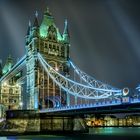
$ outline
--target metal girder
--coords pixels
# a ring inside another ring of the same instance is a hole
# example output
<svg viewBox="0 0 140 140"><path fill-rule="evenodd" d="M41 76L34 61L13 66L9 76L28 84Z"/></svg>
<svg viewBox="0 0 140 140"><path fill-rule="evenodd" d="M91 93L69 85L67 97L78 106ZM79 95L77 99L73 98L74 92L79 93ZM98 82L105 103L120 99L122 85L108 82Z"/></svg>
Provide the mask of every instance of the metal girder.
<svg viewBox="0 0 140 140"><path fill-rule="evenodd" d="M94 78L90 76L81 70L70 60L71 61L69 61L71 65L74 70L79 76L83 81L87 83L88 86L89 84L89 86L98 88L105 89L118 90L118 91L121 90L109 85L97 80Z"/></svg>
<svg viewBox="0 0 140 140"><path fill-rule="evenodd" d="M21 69L24 64L25 66L26 59L26 55L24 56L13 66L9 72L8 72L0 78L0 82L4 82L4 81L12 76L18 71L20 71L20 69Z"/></svg>
<svg viewBox="0 0 140 140"><path fill-rule="evenodd" d="M47 73L50 77L57 85L70 94L74 95L75 96L82 98L91 99L102 99L110 97L114 97L122 95L122 91L117 89L103 87L97 87L86 85L81 84L74 81L62 75L53 69L44 59L41 55L42 54L38 53L38 58L41 64Z"/></svg>

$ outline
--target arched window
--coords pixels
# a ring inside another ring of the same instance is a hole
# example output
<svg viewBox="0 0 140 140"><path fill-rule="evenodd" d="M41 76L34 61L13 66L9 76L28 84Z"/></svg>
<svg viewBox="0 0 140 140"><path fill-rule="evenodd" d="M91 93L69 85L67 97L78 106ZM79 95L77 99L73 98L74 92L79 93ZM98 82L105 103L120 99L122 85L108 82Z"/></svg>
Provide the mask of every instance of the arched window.
<svg viewBox="0 0 140 140"><path fill-rule="evenodd" d="M63 65L61 65L63 64L59 65L59 68L62 73L63 69Z"/></svg>
<svg viewBox="0 0 140 140"><path fill-rule="evenodd" d="M52 25L48 28L48 39L51 40L56 40L57 36L56 28Z"/></svg>
<svg viewBox="0 0 140 140"><path fill-rule="evenodd" d="M49 61L49 65L53 67L55 69L57 65L56 62L52 61Z"/></svg>
<svg viewBox="0 0 140 140"><path fill-rule="evenodd" d="M9 94L13 94L13 89L11 87L9 90Z"/></svg>

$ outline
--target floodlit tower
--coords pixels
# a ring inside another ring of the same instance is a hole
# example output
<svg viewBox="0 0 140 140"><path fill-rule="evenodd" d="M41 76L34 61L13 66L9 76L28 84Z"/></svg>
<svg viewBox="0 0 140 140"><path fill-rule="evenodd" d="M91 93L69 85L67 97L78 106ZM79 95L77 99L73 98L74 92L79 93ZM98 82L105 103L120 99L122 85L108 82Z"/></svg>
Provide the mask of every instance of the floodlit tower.
<svg viewBox="0 0 140 140"><path fill-rule="evenodd" d="M27 64L26 62L27 72L27 88L28 102L27 107L29 109L33 109L46 108L62 106L68 104L67 96L62 89L59 88L51 79L45 72L41 67L38 61L37 56L38 51L44 58L55 70L64 75L64 76L69 75L69 45L70 47L69 40L70 40L68 31L67 20L65 23L64 31L63 35L61 34L55 24L54 19L54 18L47 7L44 13L43 19L40 25L39 26L38 18L38 14L36 11L35 18L32 28L30 23L29 25L28 30L26 37L26 53L27 59L26 57Z"/></svg>
<svg viewBox="0 0 140 140"><path fill-rule="evenodd" d="M22 77L21 72L21 71L17 73L15 73L17 74L13 76L8 79L7 79L3 81L1 81L0 86L0 102L5 108L6 109L20 109L20 105L19 104L21 101L21 88L20 83L19 85L17 81ZM12 68L14 63L13 64L13 60L11 56L9 55L3 68L2 67L0 63L0 66L1 76L3 76L9 72Z"/></svg>

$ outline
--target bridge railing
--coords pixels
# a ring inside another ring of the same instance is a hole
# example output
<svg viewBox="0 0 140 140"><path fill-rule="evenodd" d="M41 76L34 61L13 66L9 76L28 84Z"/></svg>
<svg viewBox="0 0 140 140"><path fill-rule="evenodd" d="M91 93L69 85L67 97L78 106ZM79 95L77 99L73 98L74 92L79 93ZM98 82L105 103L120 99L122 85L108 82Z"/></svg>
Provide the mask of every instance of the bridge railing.
<svg viewBox="0 0 140 140"><path fill-rule="evenodd" d="M114 101L110 102L112 101L102 102L100 102L87 104L73 105L69 106L65 106L54 108L49 108L40 110L40 112L44 113L45 112L49 112L60 111L64 111L65 109L65 111L69 110L73 110L84 109L90 108L103 107L108 106L121 105L122 104L121 100L118 100Z"/></svg>

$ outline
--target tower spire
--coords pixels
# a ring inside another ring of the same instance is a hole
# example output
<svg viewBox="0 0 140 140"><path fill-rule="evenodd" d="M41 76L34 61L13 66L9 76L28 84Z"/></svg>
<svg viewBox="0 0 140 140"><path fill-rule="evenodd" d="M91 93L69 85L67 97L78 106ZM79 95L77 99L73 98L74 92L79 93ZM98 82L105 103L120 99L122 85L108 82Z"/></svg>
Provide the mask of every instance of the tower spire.
<svg viewBox="0 0 140 140"><path fill-rule="evenodd" d="M69 37L68 24L67 19L65 19L64 28L63 37L64 41L68 42L69 44L70 35Z"/></svg>
<svg viewBox="0 0 140 140"><path fill-rule="evenodd" d="M63 34L68 34L68 23L66 18L65 21L64 25L65 23L64 30Z"/></svg>
<svg viewBox="0 0 140 140"><path fill-rule="evenodd" d="M38 11L36 11L35 14L36 17L38 17Z"/></svg>
<svg viewBox="0 0 140 140"><path fill-rule="evenodd" d="M27 32L27 36L30 35L31 27L31 21L29 20Z"/></svg>
<svg viewBox="0 0 140 140"><path fill-rule="evenodd" d="M39 27L38 18L38 12L36 10L35 15L35 17L33 27Z"/></svg>
<svg viewBox="0 0 140 140"><path fill-rule="evenodd" d="M44 13L44 15L48 16L52 16L51 12L50 12L48 7L47 7Z"/></svg>

